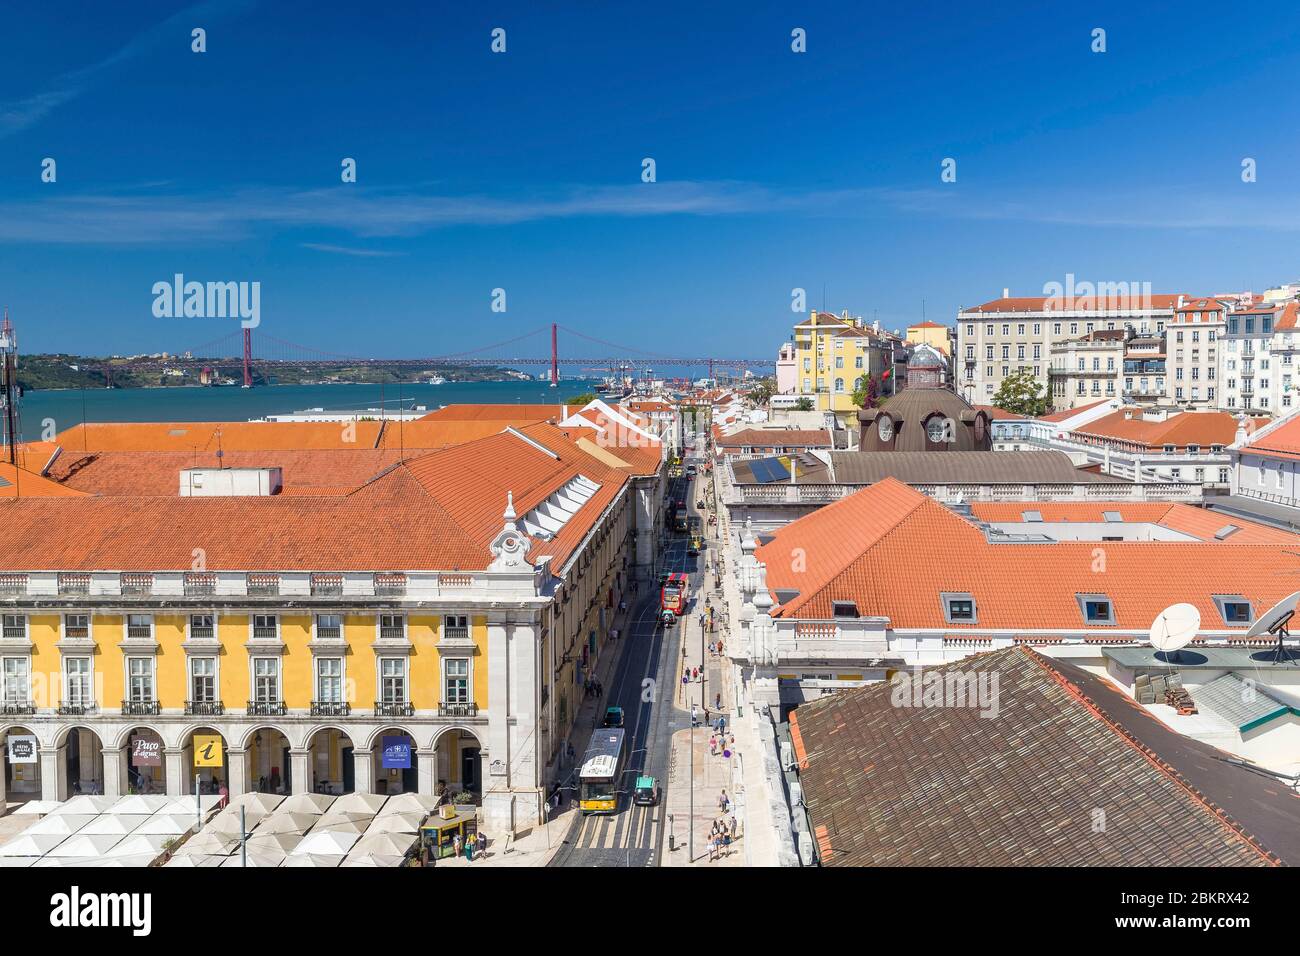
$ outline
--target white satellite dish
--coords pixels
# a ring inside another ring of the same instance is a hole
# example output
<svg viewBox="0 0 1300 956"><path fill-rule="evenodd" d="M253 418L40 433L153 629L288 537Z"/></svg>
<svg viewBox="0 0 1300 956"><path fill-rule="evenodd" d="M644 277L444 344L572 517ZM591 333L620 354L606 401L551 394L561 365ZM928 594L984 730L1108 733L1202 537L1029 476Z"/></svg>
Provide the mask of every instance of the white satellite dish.
<svg viewBox="0 0 1300 956"><path fill-rule="evenodd" d="M1201 623L1200 611L1190 603L1178 603L1170 606L1160 613L1152 623L1149 633L1150 644L1157 650L1168 653L1177 651L1188 644L1196 635Z"/></svg>
<svg viewBox="0 0 1300 956"><path fill-rule="evenodd" d="M1300 603L1300 590L1279 601L1268 613L1260 616L1247 632L1246 637L1257 637L1266 633L1274 635L1278 642L1274 654L1274 663L1280 663L1286 655L1283 643L1289 635L1289 623Z"/></svg>

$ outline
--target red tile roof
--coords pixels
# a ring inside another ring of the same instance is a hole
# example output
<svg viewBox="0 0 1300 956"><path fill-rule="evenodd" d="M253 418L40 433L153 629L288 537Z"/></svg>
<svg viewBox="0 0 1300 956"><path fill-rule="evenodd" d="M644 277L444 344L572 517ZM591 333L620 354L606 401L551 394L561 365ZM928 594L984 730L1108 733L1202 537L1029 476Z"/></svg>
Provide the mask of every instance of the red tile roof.
<svg viewBox="0 0 1300 956"><path fill-rule="evenodd" d="M1228 446L1234 441L1237 428L1237 419L1232 413L1218 411L1184 412L1171 416L1163 421L1145 421L1139 412L1133 412L1130 419L1126 410L1120 410L1075 429L1075 433L1140 443L1157 450L1167 444L1182 448L1194 443L1205 449L1214 444ZM1257 428L1265 422L1257 421Z"/></svg>
<svg viewBox="0 0 1300 956"><path fill-rule="evenodd" d="M93 423L76 425L60 433L55 440L66 453L109 451L214 451L304 449L339 449L374 448L383 423L376 421L356 421L343 423L325 422Z"/></svg>
<svg viewBox="0 0 1300 956"><path fill-rule="evenodd" d="M1098 311L1136 310L1152 310L1167 311L1176 307L1181 294L1154 294L1148 297L1116 297L1076 295L1073 301L1065 297L1053 297L1041 296L1000 298L963 310L963 314L989 312Z"/></svg>
<svg viewBox="0 0 1300 956"><path fill-rule="evenodd" d="M558 404L452 404L429 413L419 421L496 421L516 423L551 420L559 420L576 411L578 406Z"/></svg>
<svg viewBox="0 0 1300 956"><path fill-rule="evenodd" d="M1254 437L1247 442L1249 452L1270 456L1292 459L1300 457L1300 416L1294 413L1285 420L1278 423L1276 427L1266 434Z"/></svg>
<svg viewBox="0 0 1300 956"><path fill-rule="evenodd" d="M3 462L0 466L0 497L6 498L25 497L58 497L81 496L82 492L65 487L35 472Z"/></svg>
<svg viewBox="0 0 1300 956"><path fill-rule="evenodd" d="M1295 590L1300 561L1284 543L1180 542L1107 542L991 543L976 525L894 479L886 479L787 525L756 552L766 565L769 591L788 590L799 592L777 610L782 617L831 619L834 600L853 601L863 616L887 616L894 628L929 628L952 632L987 629L1146 630L1162 608L1185 601L1199 608L1206 629L1225 630L1213 594L1243 594L1263 609ZM1104 593L1112 600L1116 625L1108 628L1089 627L1083 620L1077 597L1086 593ZM977 624L962 627L946 621L940 596L942 592L972 593L977 605ZM1104 555L1105 573L1097 573L1098 550Z"/></svg>
<svg viewBox="0 0 1300 956"><path fill-rule="evenodd" d="M1104 512L1117 512L1124 522L1157 524L1195 537L1204 541L1214 541L1216 533L1228 524L1238 528L1229 538L1234 544L1277 543L1300 548L1300 536L1285 530L1179 503L1089 500L1074 502L974 502L970 504L973 515L983 521L996 522L1022 522L1024 511L1038 511L1044 522L1074 522L1095 523L1105 521ZM1023 530L1032 531L1034 526L1030 524Z"/></svg>

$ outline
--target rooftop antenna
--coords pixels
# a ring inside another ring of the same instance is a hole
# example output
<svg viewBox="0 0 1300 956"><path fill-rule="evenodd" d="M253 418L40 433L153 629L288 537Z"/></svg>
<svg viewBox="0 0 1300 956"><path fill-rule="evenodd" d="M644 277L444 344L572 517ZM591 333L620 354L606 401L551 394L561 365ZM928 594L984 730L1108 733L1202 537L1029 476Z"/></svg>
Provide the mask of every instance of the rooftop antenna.
<svg viewBox="0 0 1300 956"><path fill-rule="evenodd" d="M1193 605L1186 602L1172 605L1161 612L1152 623L1149 633L1150 644L1156 649L1158 657L1166 662L1173 662L1179 660L1179 651L1194 638L1201 624L1200 611Z"/></svg>
<svg viewBox="0 0 1300 956"><path fill-rule="evenodd" d="M1296 611L1297 605L1300 601L1300 590L1281 600L1269 611L1258 619L1246 633L1246 637L1257 637L1265 633L1273 635L1278 642L1273 655L1273 663L1277 664L1289 660L1290 656L1284 645L1284 640L1289 637L1289 623Z"/></svg>

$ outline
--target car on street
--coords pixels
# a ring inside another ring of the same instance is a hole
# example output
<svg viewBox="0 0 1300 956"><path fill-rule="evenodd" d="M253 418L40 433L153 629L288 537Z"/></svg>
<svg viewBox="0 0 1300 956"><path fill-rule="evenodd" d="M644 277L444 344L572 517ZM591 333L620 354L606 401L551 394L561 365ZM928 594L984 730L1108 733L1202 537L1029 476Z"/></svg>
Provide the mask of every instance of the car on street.
<svg viewBox="0 0 1300 956"><path fill-rule="evenodd" d="M652 806L657 804L659 799L659 787L655 777L647 775L637 776L633 794L633 804L640 806Z"/></svg>
<svg viewBox="0 0 1300 956"><path fill-rule="evenodd" d="M607 707L603 720L602 726L608 728L624 727L624 710L620 707Z"/></svg>

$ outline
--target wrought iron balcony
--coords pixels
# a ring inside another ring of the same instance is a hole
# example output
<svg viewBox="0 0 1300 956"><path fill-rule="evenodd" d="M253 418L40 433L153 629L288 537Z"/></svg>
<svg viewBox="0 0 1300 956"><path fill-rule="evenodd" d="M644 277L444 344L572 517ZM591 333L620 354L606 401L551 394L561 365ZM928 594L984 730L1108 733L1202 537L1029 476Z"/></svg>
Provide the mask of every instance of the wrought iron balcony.
<svg viewBox="0 0 1300 956"><path fill-rule="evenodd" d="M275 701L260 701L248 700L246 712L248 716L283 716L287 714L287 706L283 702Z"/></svg>
<svg viewBox="0 0 1300 956"><path fill-rule="evenodd" d="M190 716L224 716L224 704L218 701L187 701L185 703L185 715Z"/></svg>
<svg viewBox="0 0 1300 956"><path fill-rule="evenodd" d="M0 715L9 716L34 715L36 711L35 705L31 701L23 702L15 702L11 701L0 704Z"/></svg>
<svg viewBox="0 0 1300 956"><path fill-rule="evenodd" d="M160 704L156 701L132 700L123 700L121 707L121 713L125 716L147 716L160 714Z"/></svg>
<svg viewBox="0 0 1300 956"><path fill-rule="evenodd" d="M440 717L476 717L478 713L478 707L476 703L444 703L440 702L438 708L438 713Z"/></svg>
<svg viewBox="0 0 1300 956"><path fill-rule="evenodd" d="M81 716L96 713L98 709L97 704L61 703L57 709L58 714L64 716Z"/></svg>
<svg viewBox="0 0 1300 956"><path fill-rule="evenodd" d="M310 711L312 717L326 717L349 716L351 712L351 704L344 702L312 701Z"/></svg>
<svg viewBox="0 0 1300 956"><path fill-rule="evenodd" d="M406 717L413 716L415 709L413 703L390 702L376 701L374 707L374 715L385 717Z"/></svg>

